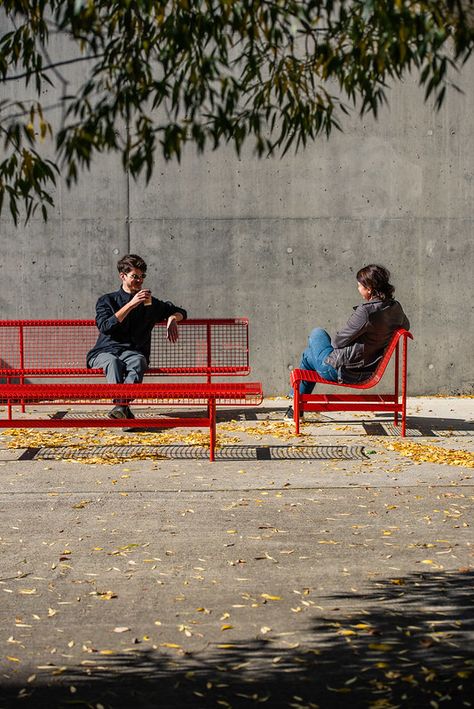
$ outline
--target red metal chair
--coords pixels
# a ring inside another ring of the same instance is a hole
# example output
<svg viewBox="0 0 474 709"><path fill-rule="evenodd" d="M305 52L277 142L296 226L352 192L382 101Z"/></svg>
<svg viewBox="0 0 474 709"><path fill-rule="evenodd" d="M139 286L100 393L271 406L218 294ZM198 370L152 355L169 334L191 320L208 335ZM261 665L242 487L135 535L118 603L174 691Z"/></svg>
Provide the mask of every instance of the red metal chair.
<svg viewBox="0 0 474 709"><path fill-rule="evenodd" d="M401 436L405 438L406 430L407 359L407 348L408 338L413 339L413 335L405 329L399 329L394 334L378 367L367 381L359 384L347 384L325 380L315 371L296 369L291 372L290 380L294 393L294 401L293 405L296 433L299 434L300 414L305 411L361 411L394 412L394 424L398 426L398 414L401 413ZM394 375L394 389L392 394L310 394L302 395L299 391L299 385L302 380L321 384L354 389L370 389L380 382L393 354L395 358ZM400 365L400 340L403 341L401 376L401 397L399 393Z"/></svg>

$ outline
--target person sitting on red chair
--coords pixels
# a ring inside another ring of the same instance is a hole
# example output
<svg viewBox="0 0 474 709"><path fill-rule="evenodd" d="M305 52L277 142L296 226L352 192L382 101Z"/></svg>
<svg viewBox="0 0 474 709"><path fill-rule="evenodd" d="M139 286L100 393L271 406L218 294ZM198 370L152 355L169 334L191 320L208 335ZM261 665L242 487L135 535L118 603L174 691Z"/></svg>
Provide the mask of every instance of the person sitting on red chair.
<svg viewBox="0 0 474 709"><path fill-rule="evenodd" d="M365 302L353 307L354 311L345 326L331 339L328 333L322 328L315 328L310 334L307 347L301 357L300 369L315 371L327 381L357 384L367 380L375 370L395 331L401 328L409 330L409 321L398 301L393 298L395 287L389 282L390 272L383 266L371 264L360 269L357 274L358 290ZM301 381L300 386L300 394L311 394L315 386L314 382ZM293 421L294 413L291 405L285 415L286 419Z"/></svg>

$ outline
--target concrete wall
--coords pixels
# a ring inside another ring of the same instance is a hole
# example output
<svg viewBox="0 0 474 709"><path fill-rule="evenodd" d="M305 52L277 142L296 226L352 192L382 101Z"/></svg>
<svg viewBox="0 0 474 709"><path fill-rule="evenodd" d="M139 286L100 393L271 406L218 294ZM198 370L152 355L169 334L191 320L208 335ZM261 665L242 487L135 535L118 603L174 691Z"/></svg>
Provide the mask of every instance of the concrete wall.
<svg viewBox="0 0 474 709"><path fill-rule="evenodd" d="M70 193L60 184L56 194L56 208L46 225L38 219L15 229L5 212L0 222L3 258L0 263L0 302L2 318L93 317L96 297L118 285L115 262L125 252L139 253L149 262L148 284L156 295L188 308L191 317L249 316L251 320L253 376L263 382L266 395L286 392L289 369L297 364L309 330L318 324L332 332L345 322L358 298L354 273L368 262L381 262L391 269L398 296L409 316L416 340L410 351L410 394L473 392L472 352L473 344L472 257L474 139L472 133L474 64L470 61L458 80L466 93L449 92L442 111L435 114L412 79L394 87L390 93L391 107L383 111L378 120L354 117L344 123L344 134L334 133L328 142L322 138L296 156L258 160L248 151L239 159L226 147L199 157L190 146L181 164L158 162L150 185L130 183L116 157L103 157Z"/></svg>

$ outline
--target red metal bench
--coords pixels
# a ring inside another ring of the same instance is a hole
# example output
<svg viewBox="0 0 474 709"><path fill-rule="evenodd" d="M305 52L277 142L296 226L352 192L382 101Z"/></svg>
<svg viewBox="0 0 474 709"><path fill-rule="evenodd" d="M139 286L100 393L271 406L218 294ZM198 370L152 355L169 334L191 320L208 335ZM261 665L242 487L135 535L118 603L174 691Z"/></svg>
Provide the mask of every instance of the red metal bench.
<svg viewBox="0 0 474 709"><path fill-rule="evenodd" d="M406 431L407 358L407 346L408 338L413 339L412 334L406 330L400 329L395 332L377 368L369 379L359 384L347 384L324 380L316 371L296 369L291 372L290 380L294 393L294 401L293 408L296 433L299 434L300 414L305 411L359 411L394 412L394 423L398 426L398 414L401 413L401 434L404 438ZM303 395L299 393L299 385L301 381L306 381L335 386L356 389L370 389L380 382L393 355L394 357L394 388L393 393L387 394L309 394ZM401 397L399 391L400 367L400 340L403 341L402 363L401 370Z"/></svg>
<svg viewBox="0 0 474 709"><path fill-rule="evenodd" d="M154 427L163 428L182 426L208 426L210 431L210 459L215 460L216 407L224 405L251 406L261 404L263 397L261 384L257 382L214 382L213 378L245 376L250 374L248 320L244 318L230 319L189 320L179 323L179 338L176 344L167 341L165 323L158 323L153 329L150 362L145 378L160 376L192 377L202 381L168 382L164 381L131 385L119 385L85 382L88 377L104 376L101 369L86 369L86 355L97 339L97 329L94 320L34 320L0 321L0 403L7 405L7 418L0 419L0 428L23 427L115 427L132 426L138 428ZM19 404L24 413L26 404L47 404L58 403L74 405L91 403L110 406L112 400L117 398L133 400L134 406L142 404L165 406L203 406L207 408L207 416L175 418L141 417L117 420L104 417L70 418L14 418L13 407ZM66 379L64 383L33 383L32 379ZM71 379L80 379L82 383L71 383Z"/></svg>

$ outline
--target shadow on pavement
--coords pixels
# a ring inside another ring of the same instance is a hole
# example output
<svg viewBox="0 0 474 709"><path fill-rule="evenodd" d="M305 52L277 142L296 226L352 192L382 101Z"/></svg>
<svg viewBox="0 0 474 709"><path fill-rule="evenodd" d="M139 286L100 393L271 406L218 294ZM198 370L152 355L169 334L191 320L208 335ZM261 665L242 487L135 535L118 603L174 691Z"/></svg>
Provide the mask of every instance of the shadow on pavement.
<svg viewBox="0 0 474 709"><path fill-rule="evenodd" d="M328 611L311 611L319 613L307 628L299 629L300 643L292 643L291 638L267 637L223 644L210 644L198 653L143 651L109 657L86 655L96 663L68 669L54 676L38 673L34 684L3 679L3 707L64 707L79 706L100 708L133 707L293 707L368 707L375 709L394 707L470 707L474 688L473 634L473 591L474 571L461 569L455 573L418 574L400 578L389 578L373 584L366 592L317 598Z"/></svg>
<svg viewBox="0 0 474 709"><path fill-rule="evenodd" d="M407 436L436 437L443 437L447 435L474 435L474 421L470 421L465 419L453 418L425 417L415 416L407 416ZM399 435L399 428L394 425L392 420L385 422L369 420L362 422L367 435L388 436ZM338 423L344 423L339 420Z"/></svg>

